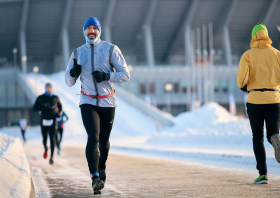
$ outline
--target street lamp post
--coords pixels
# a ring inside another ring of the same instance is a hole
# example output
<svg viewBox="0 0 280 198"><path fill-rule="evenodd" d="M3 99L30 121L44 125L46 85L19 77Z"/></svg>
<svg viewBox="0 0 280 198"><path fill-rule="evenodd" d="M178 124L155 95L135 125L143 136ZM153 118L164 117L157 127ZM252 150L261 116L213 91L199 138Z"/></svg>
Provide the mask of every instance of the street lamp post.
<svg viewBox="0 0 280 198"><path fill-rule="evenodd" d="M33 69L34 74L35 72L35 92L37 92L37 83L38 85L37 80L37 74L39 70L39 67L38 66L34 66Z"/></svg>
<svg viewBox="0 0 280 198"><path fill-rule="evenodd" d="M165 87L165 91L168 93L167 102L167 112L171 113L171 102L170 93L173 87L171 83L167 83L166 85L165 83L164 89Z"/></svg>
<svg viewBox="0 0 280 198"><path fill-rule="evenodd" d="M14 60L14 69L16 69L16 60L17 52L17 48L13 48Z"/></svg>

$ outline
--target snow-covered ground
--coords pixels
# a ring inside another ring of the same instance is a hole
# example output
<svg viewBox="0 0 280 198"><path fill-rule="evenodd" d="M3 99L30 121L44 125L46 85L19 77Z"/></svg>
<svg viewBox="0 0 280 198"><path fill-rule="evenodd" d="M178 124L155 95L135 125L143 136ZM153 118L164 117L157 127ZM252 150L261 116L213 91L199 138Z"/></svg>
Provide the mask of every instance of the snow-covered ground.
<svg viewBox="0 0 280 198"><path fill-rule="evenodd" d="M22 145L19 139L11 137L1 132L0 129L0 197L11 198L29 197L31 190L31 175L30 171L29 164L25 156Z"/></svg>

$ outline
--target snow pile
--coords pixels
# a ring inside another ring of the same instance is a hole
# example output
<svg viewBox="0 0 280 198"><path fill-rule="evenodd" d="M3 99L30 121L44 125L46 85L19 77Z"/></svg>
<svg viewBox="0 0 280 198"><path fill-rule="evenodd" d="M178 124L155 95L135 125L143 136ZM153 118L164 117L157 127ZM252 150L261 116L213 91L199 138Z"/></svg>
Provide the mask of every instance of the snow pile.
<svg viewBox="0 0 280 198"><path fill-rule="evenodd" d="M38 95L43 94L45 89L45 83L50 82L53 84L54 94L59 96L63 106L63 110L67 114L69 118L69 122L65 123L64 132L65 130L64 137L68 138L79 137L87 137L82 121L80 113L79 103L80 99L79 95L81 86L79 78L76 83L73 87L68 87L64 79L64 72L59 72L51 75L33 74L31 73L27 75L27 82L32 89L35 94ZM125 102L119 97L117 92L116 94L118 107L116 108L116 112L114 124L113 129L111 134L113 137L128 136L145 136L153 134L156 130L156 123L154 122L144 114Z"/></svg>
<svg viewBox="0 0 280 198"><path fill-rule="evenodd" d="M149 144L164 145L187 146L191 145L193 146L197 145L198 146L210 145L215 147L221 145L229 146L246 145L252 145L252 138L250 124L247 119L239 118L231 114L224 108L217 104L212 102L206 104L200 108L192 112L182 113L174 118L175 125L173 127L169 128L157 135L154 135L148 142Z"/></svg>
<svg viewBox="0 0 280 198"><path fill-rule="evenodd" d="M29 127L26 129L25 136L27 140L34 139L42 139L42 137L41 130L39 126L31 126L33 127ZM9 135L9 136L22 139L22 136L21 131L19 126L14 126L10 127L4 127L0 129L2 133Z"/></svg>
<svg viewBox="0 0 280 198"><path fill-rule="evenodd" d="M0 176L1 174L0 181L0 197L29 197L31 190L31 176L28 162L25 156L23 148L21 143L18 138L14 138L0 132Z"/></svg>

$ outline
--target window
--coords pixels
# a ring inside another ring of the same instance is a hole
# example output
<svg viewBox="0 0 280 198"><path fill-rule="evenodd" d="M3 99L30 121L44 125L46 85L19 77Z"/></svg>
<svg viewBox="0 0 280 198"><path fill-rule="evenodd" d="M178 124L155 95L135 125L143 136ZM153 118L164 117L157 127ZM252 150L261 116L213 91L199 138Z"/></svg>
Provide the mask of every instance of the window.
<svg viewBox="0 0 280 198"><path fill-rule="evenodd" d="M181 87L183 93L186 93L187 92L187 88L188 84L187 81L180 81L180 84L179 82L178 87ZM176 82L174 85L174 92L176 89L175 90L176 84Z"/></svg>
<svg viewBox="0 0 280 198"><path fill-rule="evenodd" d="M140 92L141 94L145 94L146 92L146 88L145 83L140 83Z"/></svg>
<svg viewBox="0 0 280 198"><path fill-rule="evenodd" d="M20 110L8 110L7 114L8 122L10 122L11 125L17 125L19 121L22 117L22 114Z"/></svg>
<svg viewBox="0 0 280 198"><path fill-rule="evenodd" d="M197 91L197 87L196 86L192 86L191 88L191 92L194 93L198 92Z"/></svg>
<svg viewBox="0 0 280 198"><path fill-rule="evenodd" d="M150 88L149 86L150 92L151 93L155 93L155 85L152 81L152 83L150 83Z"/></svg>
<svg viewBox="0 0 280 198"><path fill-rule="evenodd" d="M4 107L6 104L6 83L4 82L0 82L0 106Z"/></svg>
<svg viewBox="0 0 280 198"><path fill-rule="evenodd" d="M219 92L219 82L218 81L214 81L214 91L215 93Z"/></svg>
<svg viewBox="0 0 280 198"><path fill-rule="evenodd" d="M174 83L174 93L179 93L179 83ZM185 87L184 87L185 89L187 88Z"/></svg>
<svg viewBox="0 0 280 198"><path fill-rule="evenodd" d="M8 82L7 87L7 98L8 106L15 106L16 104L16 87L15 82Z"/></svg>
<svg viewBox="0 0 280 198"><path fill-rule="evenodd" d="M225 87L222 89L224 93L227 93L228 91L228 89L229 88Z"/></svg>
<svg viewBox="0 0 280 198"><path fill-rule="evenodd" d="M23 91L19 85L17 83L17 106L22 106L20 107L25 106L25 96Z"/></svg>
<svg viewBox="0 0 280 198"><path fill-rule="evenodd" d="M222 92L224 93L228 93L228 84L227 80L222 80L224 81L221 81Z"/></svg>

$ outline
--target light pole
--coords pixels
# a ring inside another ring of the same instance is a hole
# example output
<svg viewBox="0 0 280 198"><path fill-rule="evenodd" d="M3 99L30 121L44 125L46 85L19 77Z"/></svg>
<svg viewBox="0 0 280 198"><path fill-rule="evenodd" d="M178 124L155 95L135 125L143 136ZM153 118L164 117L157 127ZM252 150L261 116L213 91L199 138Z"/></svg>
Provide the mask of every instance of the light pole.
<svg viewBox="0 0 280 198"><path fill-rule="evenodd" d="M35 72L35 92L37 92L37 83L38 85L37 80L37 74L39 70L39 67L38 66L34 66L33 69L34 74Z"/></svg>
<svg viewBox="0 0 280 198"><path fill-rule="evenodd" d="M171 101L170 94L170 93L173 87L171 83L167 83L166 85L165 83L164 89L165 87L165 91L168 93L167 102L167 112L171 113L171 103L170 99Z"/></svg>
<svg viewBox="0 0 280 198"><path fill-rule="evenodd" d="M16 60L17 52L17 48L13 48L14 60L14 69L16 69Z"/></svg>

